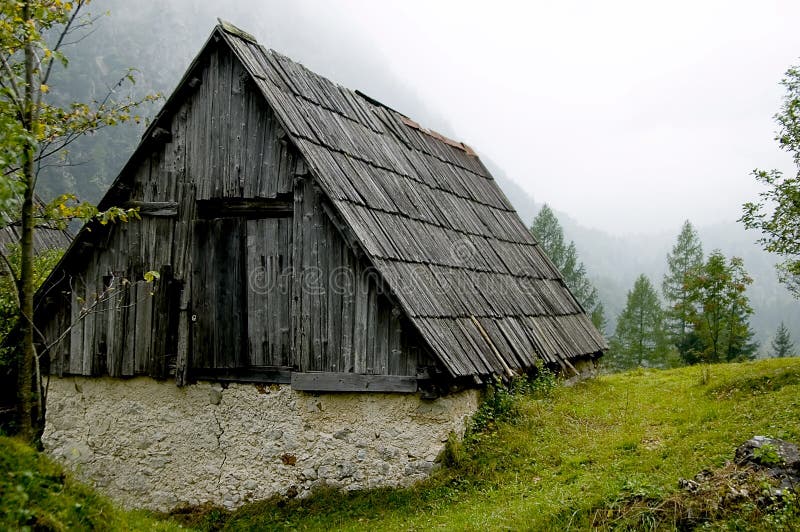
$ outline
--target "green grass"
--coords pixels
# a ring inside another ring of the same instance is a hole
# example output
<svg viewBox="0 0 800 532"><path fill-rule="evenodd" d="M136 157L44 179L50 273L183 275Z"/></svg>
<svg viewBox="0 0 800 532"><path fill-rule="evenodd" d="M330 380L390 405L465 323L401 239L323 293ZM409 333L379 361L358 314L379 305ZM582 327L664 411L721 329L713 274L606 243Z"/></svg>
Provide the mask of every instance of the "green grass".
<svg viewBox="0 0 800 532"><path fill-rule="evenodd" d="M114 507L111 503L91 489L73 480L61 467L30 447L12 438L0 437L0 530L40 530L44 531L85 530L178 530L178 524L155 519L144 512L124 512Z"/></svg>
<svg viewBox="0 0 800 532"><path fill-rule="evenodd" d="M432 479L413 488L349 493L324 492L302 501L269 501L253 504L232 513L216 510L197 513L183 522L202 529L244 530L258 528L373 530L496 530L500 529L581 530L596 526L603 528L673 528L669 509L681 505L678 479L691 478L703 469L723 468L739 444L758 434L800 442L800 359L783 359L705 367L690 367L667 371L643 370L604 377L569 388L560 388L548 399L520 398L518 417L511 422L500 422L490 430L450 449L451 465L440 470ZM745 505L718 512L710 526L735 529L772 529L775 525L770 516ZM791 514L789 526L800 527Z"/></svg>
<svg viewBox="0 0 800 532"><path fill-rule="evenodd" d="M305 500L272 500L251 504L233 512L207 506L154 521L150 514L122 512L92 491L71 480L57 465L12 439L0 438L0 529L16 529L23 525L45 529L171 530L180 524L197 529L255 530L286 529L315 530L556 530L673 528L687 508L702 513L702 504L718 499L712 484L707 500L691 500L677 485L679 478L692 478L703 469L713 469L722 486L737 473L726 465L739 444L758 434L800 442L800 358L658 371L642 370L604 377L569 388L556 388L548 398L534 395L519 397L510 408L504 395L495 398L496 407L517 412L512 420L485 423L486 430L448 448L445 465L427 481L407 489L384 489L353 493L322 491ZM765 511L743 502L708 513L705 525L713 529L747 530L800 529L797 500L786 512ZM758 491L758 478L749 485Z"/></svg>

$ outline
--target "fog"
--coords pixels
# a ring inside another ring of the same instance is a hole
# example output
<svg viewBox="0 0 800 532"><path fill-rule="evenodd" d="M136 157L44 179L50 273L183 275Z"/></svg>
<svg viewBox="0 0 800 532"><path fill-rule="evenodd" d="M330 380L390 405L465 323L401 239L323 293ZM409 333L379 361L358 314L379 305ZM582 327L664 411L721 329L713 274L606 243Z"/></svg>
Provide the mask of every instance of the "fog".
<svg viewBox="0 0 800 532"><path fill-rule="evenodd" d="M701 225L737 220L741 203L753 199L759 190L749 173L756 167L791 170L790 159L776 148L773 117L784 93L778 83L787 67L800 61L799 3L795 2L540 2L370 2L365 0L213 2L182 0L165 3L150 1L113 3L108 22L124 31L141 28L131 40L159 38L170 44L138 66L145 76L158 77L161 68L171 84L203 43L218 15L254 34L261 42L350 88L357 88L427 125L466 142L499 167L538 202L547 202L584 225L617 234L676 231L684 218Z"/></svg>

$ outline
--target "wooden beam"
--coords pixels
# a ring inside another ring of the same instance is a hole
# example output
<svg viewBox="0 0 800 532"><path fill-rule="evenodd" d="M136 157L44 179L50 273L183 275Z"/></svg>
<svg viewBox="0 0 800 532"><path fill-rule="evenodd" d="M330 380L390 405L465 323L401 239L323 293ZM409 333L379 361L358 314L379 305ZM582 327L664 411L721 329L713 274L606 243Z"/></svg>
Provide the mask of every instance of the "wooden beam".
<svg viewBox="0 0 800 532"><path fill-rule="evenodd" d="M173 201L157 202L129 201L124 204L125 208L139 208L139 214L143 216L162 217L177 217L178 213L178 203Z"/></svg>
<svg viewBox="0 0 800 532"><path fill-rule="evenodd" d="M324 372L292 372L291 377L292 389L304 391L321 392L383 392L414 393L418 391L417 377L403 376L377 375L366 375L350 373Z"/></svg>
<svg viewBox="0 0 800 532"><path fill-rule="evenodd" d="M292 368L281 366L248 366L250 367L230 368L189 368L189 378L192 380L206 380L232 382L254 383L287 384L291 383Z"/></svg>
<svg viewBox="0 0 800 532"><path fill-rule="evenodd" d="M320 203L321 207L340 235L346 242L357 258L360 258L365 255L364 251L349 226L344 222L327 202L323 200Z"/></svg>
<svg viewBox="0 0 800 532"><path fill-rule="evenodd" d="M291 200L277 199L260 199L219 198L219 199L197 200L197 217L207 219L233 217L240 217L249 219L272 218L291 217L293 213L293 204Z"/></svg>

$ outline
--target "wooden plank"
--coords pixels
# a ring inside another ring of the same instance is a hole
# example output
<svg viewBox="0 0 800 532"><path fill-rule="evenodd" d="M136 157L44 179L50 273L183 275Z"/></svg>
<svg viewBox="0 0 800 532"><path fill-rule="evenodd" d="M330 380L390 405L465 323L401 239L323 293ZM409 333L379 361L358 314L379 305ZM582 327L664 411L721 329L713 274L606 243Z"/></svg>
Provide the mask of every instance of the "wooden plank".
<svg viewBox="0 0 800 532"><path fill-rule="evenodd" d="M291 257L292 277L291 296L290 306L291 342L293 359L291 364L302 368L302 340L301 333L302 321L301 317L302 307L302 279L301 275L302 261L303 223L303 181L299 179L294 190L294 211L292 221Z"/></svg>
<svg viewBox="0 0 800 532"><path fill-rule="evenodd" d="M344 372L354 372L353 343L354 307L356 284L355 280L357 260L354 254L343 248L342 275L340 282L342 292L341 301L341 314L340 331L341 335L340 346L340 362L339 371Z"/></svg>
<svg viewBox="0 0 800 532"><path fill-rule="evenodd" d="M216 286L210 275L216 260L216 248L213 244L209 223L204 221L195 221L193 229L193 256L190 262L193 265L189 314L190 338L191 350L186 365L198 368L213 367L214 363L213 354L214 350L213 337L214 317L213 311L216 294Z"/></svg>
<svg viewBox="0 0 800 532"><path fill-rule="evenodd" d="M93 281L93 266L91 262L86 275L86 280L83 292L84 304L89 311L84 317L83 336L83 346L81 375L88 376L92 375L94 363L94 355L96 347L94 340L94 328L97 308L92 308L96 300Z"/></svg>
<svg viewBox="0 0 800 532"><path fill-rule="evenodd" d="M244 276L243 236L244 222L239 219L222 219L211 222L209 245L214 248L214 261L207 262L206 285L201 291L213 285L216 293L209 300L208 316L199 315L195 328L210 326L208 334L212 335L213 367L240 367L245 359L242 347L246 344L246 303L244 293L246 280ZM200 255L196 260L202 261L207 259Z"/></svg>
<svg viewBox="0 0 800 532"><path fill-rule="evenodd" d="M187 384L189 367L191 343L191 300L193 276L189 274L180 289L179 304L178 313L179 311L177 338L175 379L176 385L183 386ZM192 272L191 262L186 266L186 271Z"/></svg>
<svg viewBox="0 0 800 532"><path fill-rule="evenodd" d="M173 277L171 265L164 265L159 269L160 277L154 288L155 292L153 298L153 332L151 338L150 355L148 367L148 372L151 377L162 379L167 377L170 368L174 368L176 363L178 310L179 302L177 301L179 284Z"/></svg>
<svg viewBox="0 0 800 532"><path fill-rule="evenodd" d="M291 220L287 218L247 220L246 250L247 286L247 310L250 365L270 365L287 364L291 347L289 314L290 310L291 286L288 280L292 277L289 269Z"/></svg>
<svg viewBox="0 0 800 532"><path fill-rule="evenodd" d="M119 279L113 279L108 298L105 316L106 344L106 361L105 363L108 375L113 377L117 377L121 376L122 352L118 347L120 340L120 336L124 335L124 330L120 323L120 314L119 309L124 293Z"/></svg>
<svg viewBox="0 0 800 532"><path fill-rule="evenodd" d="M409 364L407 360L410 356L410 353L404 352L402 345L403 330L401 318L402 316L402 310L397 307L393 307L389 313L388 336L387 342L388 356L388 373L392 375L409 375L409 367L412 371L416 371L416 359Z"/></svg>
<svg viewBox="0 0 800 532"><path fill-rule="evenodd" d="M292 216L293 206L291 200L283 199L249 198L245 199L239 198L197 200L197 218L208 219L232 217L252 219Z"/></svg>
<svg viewBox="0 0 800 532"><path fill-rule="evenodd" d="M124 208L137 208L138 212L141 216L164 217L178 217L178 203L175 201L129 201L124 203Z"/></svg>
<svg viewBox="0 0 800 532"><path fill-rule="evenodd" d="M247 220L246 224L246 262L247 282L246 299L248 322L248 348L249 364L256 365L263 365L268 363L270 353L269 328L270 316L269 293L272 281L272 270L271 257L267 256L267 243L272 235L267 232L272 228L263 220Z"/></svg>
<svg viewBox="0 0 800 532"><path fill-rule="evenodd" d="M391 305L385 297L378 297L377 302L376 324L373 333L375 336L375 351L374 369L373 373L378 374L390 374L389 351L391 319Z"/></svg>
<svg viewBox="0 0 800 532"><path fill-rule="evenodd" d="M325 369L324 351L323 304L325 294L323 265L325 256L325 246L321 215L318 205L319 197L315 188L310 188L308 197L312 198L309 205L311 215L309 227L309 250L308 261L304 270L304 291L309 292L309 319L312 343L311 344L311 364L307 369L321 371Z"/></svg>
<svg viewBox="0 0 800 532"><path fill-rule="evenodd" d="M327 311L326 315L327 321L326 325L328 342L326 350L327 354L326 371L339 372L343 366L342 359L341 347L343 316L342 311L344 291L347 287L346 282L347 271L344 265L345 255L348 250L331 223L326 221L326 237L329 243L328 271L326 273L327 287Z"/></svg>
<svg viewBox="0 0 800 532"><path fill-rule="evenodd" d="M234 58L231 62L231 92L230 111L228 117L229 134L228 139L228 166L231 174L231 178L226 191L228 196L244 196L245 180L251 177L252 173L251 169L246 166L247 156L247 139L249 128L255 125L255 121L250 121L247 112L247 93L249 76L239 61Z"/></svg>
<svg viewBox="0 0 800 532"><path fill-rule="evenodd" d="M123 314L124 328L124 335L122 339L122 348L123 346L121 373L122 376L131 376L135 375L136 311L136 293L137 295L136 283L130 281L126 288L125 306Z"/></svg>
<svg viewBox="0 0 800 532"><path fill-rule="evenodd" d="M230 382L287 384L291 383L292 368L283 366L250 366L239 368L192 368L189 372L189 378L192 380L206 380Z"/></svg>
<svg viewBox="0 0 800 532"><path fill-rule="evenodd" d="M366 273L360 266L361 263L355 263L359 266L355 270L354 311L353 330L353 371L357 373L367 373L367 325L369 290L369 285L366 277Z"/></svg>
<svg viewBox="0 0 800 532"><path fill-rule="evenodd" d="M78 375L82 374L83 362L83 334L84 322L82 318L82 311L85 303L83 301L83 284L79 279L75 279L72 284L70 298L70 321L71 327L69 337L70 341L69 346L69 366L64 371L69 374Z"/></svg>
<svg viewBox="0 0 800 532"><path fill-rule="evenodd" d="M150 362L151 337L153 333L152 321L153 313L153 285L144 281L137 281L135 284L135 323L134 370L135 374L147 374Z"/></svg>
<svg viewBox="0 0 800 532"><path fill-rule="evenodd" d="M418 391L417 377L380 375L365 375L350 373L320 372L293 372L291 376L291 389L312 392L380 392L413 393Z"/></svg>

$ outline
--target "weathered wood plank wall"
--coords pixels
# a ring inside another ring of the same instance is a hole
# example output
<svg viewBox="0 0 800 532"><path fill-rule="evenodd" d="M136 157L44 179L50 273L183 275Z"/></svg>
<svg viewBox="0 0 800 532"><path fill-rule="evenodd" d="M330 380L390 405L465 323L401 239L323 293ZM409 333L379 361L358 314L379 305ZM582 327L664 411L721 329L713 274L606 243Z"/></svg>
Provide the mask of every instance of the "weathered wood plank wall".
<svg viewBox="0 0 800 532"><path fill-rule="evenodd" d="M360 259L341 235L322 206L323 198L311 179L301 179L295 190L293 264L297 266L299 274L295 279L293 287L294 350L298 368L302 371L318 371L384 375L416 375L417 366L435 365L421 342L409 331L404 332L400 310L393 305L391 297L377 272ZM407 346L402 344L405 335Z"/></svg>
<svg viewBox="0 0 800 532"><path fill-rule="evenodd" d="M50 372L58 374L129 376L145 374L161 378L174 374L181 383L194 371L270 366L308 371L415 376L418 367L436 364L382 288L379 278L339 232L323 206L324 199L315 187L304 163L238 61L224 48L210 52L193 76L194 92L187 92L177 108L161 118L157 126L167 131L125 178L130 195L125 201L144 206L141 221L94 229L85 247L64 265L63 280L50 289L37 318L49 344L73 326L50 350ZM162 276L154 285L140 280L147 270L159 270ZM253 369L250 379L275 373L285 382L285 373ZM198 202L219 210L199 214ZM234 201L232 208L224 209L227 200Z"/></svg>

